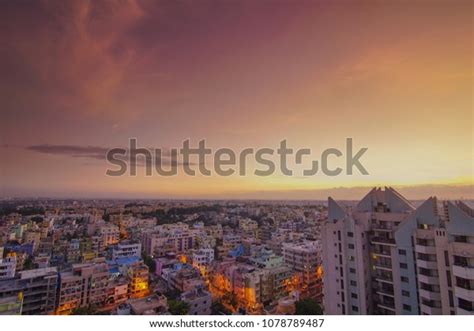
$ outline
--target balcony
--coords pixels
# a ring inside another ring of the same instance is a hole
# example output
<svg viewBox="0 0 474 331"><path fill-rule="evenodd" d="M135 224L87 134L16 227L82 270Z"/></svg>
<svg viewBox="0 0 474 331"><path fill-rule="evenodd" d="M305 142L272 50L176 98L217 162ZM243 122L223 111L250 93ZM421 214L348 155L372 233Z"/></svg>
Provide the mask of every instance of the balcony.
<svg viewBox="0 0 474 331"><path fill-rule="evenodd" d="M383 257L387 257L391 258L391 251L388 249L374 249L372 252L373 255L377 255Z"/></svg>
<svg viewBox="0 0 474 331"><path fill-rule="evenodd" d="M420 267L428 269L432 269L437 270L437 262L435 261L429 261L417 259L416 262L417 266Z"/></svg>
<svg viewBox="0 0 474 331"><path fill-rule="evenodd" d="M470 258L474 258L474 245L469 243L454 242L450 245L452 245L453 251L453 255L456 255L465 257Z"/></svg>
<svg viewBox="0 0 474 331"><path fill-rule="evenodd" d="M434 307L429 305L426 305L422 303L421 305L420 303L420 309L422 313L422 314L433 315L442 315L442 308L438 307Z"/></svg>
<svg viewBox="0 0 474 331"><path fill-rule="evenodd" d="M416 246L415 244L415 250L417 253L430 254L436 254L436 247L434 246L426 246L417 244Z"/></svg>
<svg viewBox="0 0 474 331"><path fill-rule="evenodd" d="M373 244L386 245L391 246L395 246L395 240L390 238L382 237L372 237L371 242Z"/></svg>
<svg viewBox="0 0 474 331"><path fill-rule="evenodd" d="M390 306L391 305L387 305L380 303L381 304L377 304L377 308L378 312L375 314L384 315L395 315L396 313L396 312L395 308Z"/></svg>
<svg viewBox="0 0 474 331"><path fill-rule="evenodd" d="M456 309L456 313L459 315L470 315L474 314L474 309L473 305L458 305L458 307Z"/></svg>
<svg viewBox="0 0 474 331"><path fill-rule="evenodd" d="M420 239L428 239L426 240L434 239L434 234L432 230L428 229L417 229L416 232L416 237Z"/></svg>
<svg viewBox="0 0 474 331"><path fill-rule="evenodd" d="M373 224L372 226L372 230L374 231L391 232L395 229L394 228L391 224L377 223L379 224Z"/></svg>
<svg viewBox="0 0 474 331"><path fill-rule="evenodd" d="M377 307L379 311L381 309L387 311L382 314L389 314L394 313L396 312L395 308L394 299L393 299L389 297L378 296L374 298L375 300L376 307Z"/></svg>
<svg viewBox="0 0 474 331"><path fill-rule="evenodd" d="M394 296L393 289L390 290L389 288L379 287L375 288L374 287L374 291L378 294L383 296L387 296L393 298L394 298Z"/></svg>
<svg viewBox="0 0 474 331"><path fill-rule="evenodd" d="M388 283L393 284L393 279L391 275L389 274L376 273L374 276L375 280L379 282L386 283Z"/></svg>
<svg viewBox="0 0 474 331"><path fill-rule="evenodd" d="M392 269L392 265L389 263L383 262L379 260L375 260L374 265L374 267L379 269L391 271Z"/></svg>
<svg viewBox="0 0 474 331"><path fill-rule="evenodd" d="M455 286L455 296L463 299L467 301L469 301L474 302L474 289L470 289L457 286Z"/></svg>
<svg viewBox="0 0 474 331"><path fill-rule="evenodd" d="M419 289L419 296L429 301L430 300L441 300L441 294L438 292L428 291L430 290Z"/></svg>
<svg viewBox="0 0 474 331"><path fill-rule="evenodd" d="M432 285L439 285L439 281L438 276L426 275L422 274L418 274L418 280L421 282Z"/></svg>
<svg viewBox="0 0 474 331"><path fill-rule="evenodd" d="M454 276L456 276L467 279L474 280L474 267L469 266L465 265L455 265L457 264L453 265L453 272Z"/></svg>

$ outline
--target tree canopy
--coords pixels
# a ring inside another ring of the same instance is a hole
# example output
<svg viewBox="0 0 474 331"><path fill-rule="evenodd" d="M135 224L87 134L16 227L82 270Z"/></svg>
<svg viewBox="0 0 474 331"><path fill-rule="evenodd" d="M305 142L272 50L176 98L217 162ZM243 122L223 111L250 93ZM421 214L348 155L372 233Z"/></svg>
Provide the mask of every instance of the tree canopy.
<svg viewBox="0 0 474 331"><path fill-rule="evenodd" d="M303 299L296 302L296 315L322 315L322 309L321 307L316 300L312 299Z"/></svg>

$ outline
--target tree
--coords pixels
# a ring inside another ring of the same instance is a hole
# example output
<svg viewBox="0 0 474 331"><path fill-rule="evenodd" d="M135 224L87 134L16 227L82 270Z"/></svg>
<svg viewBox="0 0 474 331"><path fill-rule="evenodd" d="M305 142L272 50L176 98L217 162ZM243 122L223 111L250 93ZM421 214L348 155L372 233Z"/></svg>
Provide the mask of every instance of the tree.
<svg viewBox="0 0 474 331"><path fill-rule="evenodd" d="M90 306L74 308L76 309L72 310L72 315L93 315L97 313L97 310L95 306L94 305L90 305Z"/></svg>
<svg viewBox="0 0 474 331"><path fill-rule="evenodd" d="M144 252L143 251L142 257L144 262L148 267L150 272L153 273L154 273L156 269L156 265L155 262L152 257L148 255Z"/></svg>
<svg viewBox="0 0 474 331"><path fill-rule="evenodd" d="M189 309L189 304L185 302L179 300L175 300L173 299L168 301L168 305L169 311L172 315L185 315L188 313Z"/></svg>
<svg viewBox="0 0 474 331"><path fill-rule="evenodd" d="M181 294L181 291L174 289L169 289L163 294L167 297L168 301L171 300L175 300L179 298Z"/></svg>
<svg viewBox="0 0 474 331"><path fill-rule="evenodd" d="M43 217L39 216L34 216L31 218L31 222L32 221L36 223L40 223L43 222Z"/></svg>
<svg viewBox="0 0 474 331"><path fill-rule="evenodd" d="M222 296L222 300L229 304L230 305L235 308L237 308L238 304L238 302L237 298L235 294L231 292L227 292Z"/></svg>
<svg viewBox="0 0 474 331"><path fill-rule="evenodd" d="M322 315L322 309L321 307L316 300L312 299L303 299L296 302L296 315Z"/></svg>
<svg viewBox="0 0 474 331"><path fill-rule="evenodd" d="M28 256L25 260L23 267L24 270L30 270L34 268L34 265L33 260L31 256Z"/></svg>
<svg viewBox="0 0 474 331"><path fill-rule="evenodd" d="M218 315L223 314L228 315L232 314L226 308L220 301L213 301L211 307L211 314L214 315Z"/></svg>

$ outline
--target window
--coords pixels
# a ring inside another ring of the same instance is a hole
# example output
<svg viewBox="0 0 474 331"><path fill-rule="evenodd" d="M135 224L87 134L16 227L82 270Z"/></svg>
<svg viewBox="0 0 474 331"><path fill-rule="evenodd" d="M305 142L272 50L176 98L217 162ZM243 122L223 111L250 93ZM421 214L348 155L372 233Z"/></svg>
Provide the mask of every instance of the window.
<svg viewBox="0 0 474 331"><path fill-rule="evenodd" d="M352 232L348 232L347 235L349 237L354 237L354 233Z"/></svg>
<svg viewBox="0 0 474 331"><path fill-rule="evenodd" d="M412 310L410 305L404 304L403 305L403 310L407 311L411 311Z"/></svg>
<svg viewBox="0 0 474 331"><path fill-rule="evenodd" d="M348 248L350 249L354 249L355 248L354 244L348 244Z"/></svg>
<svg viewBox="0 0 474 331"><path fill-rule="evenodd" d="M350 283L351 286L357 286L357 282L353 280L351 280Z"/></svg>
<svg viewBox="0 0 474 331"><path fill-rule="evenodd" d="M399 255L406 255L406 250L400 249L398 251Z"/></svg>
<svg viewBox="0 0 474 331"><path fill-rule="evenodd" d="M449 267L450 266L449 259L448 251L444 251L445 265L447 267Z"/></svg>
<svg viewBox="0 0 474 331"><path fill-rule="evenodd" d="M355 274L356 272L357 271L353 268L351 268L349 269L350 273L351 273Z"/></svg>
<svg viewBox="0 0 474 331"><path fill-rule="evenodd" d="M410 297L410 292L405 290L402 290L402 296L409 297Z"/></svg>
<svg viewBox="0 0 474 331"><path fill-rule="evenodd" d="M454 302L453 293L450 289L448 292L449 298L449 303L450 307L454 307Z"/></svg>
<svg viewBox="0 0 474 331"><path fill-rule="evenodd" d="M351 293L351 297L355 299L359 298L357 297L359 296L355 293Z"/></svg>
<svg viewBox="0 0 474 331"><path fill-rule="evenodd" d="M405 269L409 268L407 267L409 266L405 263L400 263L400 268Z"/></svg>
<svg viewBox="0 0 474 331"><path fill-rule="evenodd" d="M354 261L355 260L354 256L349 256L348 259L350 261Z"/></svg>
<svg viewBox="0 0 474 331"><path fill-rule="evenodd" d="M359 310L357 306L352 306L352 310L355 312L358 312Z"/></svg>
<svg viewBox="0 0 474 331"><path fill-rule="evenodd" d="M409 283L409 281L408 277L402 276L401 277L401 282L408 283Z"/></svg>
<svg viewBox="0 0 474 331"><path fill-rule="evenodd" d="M452 283L451 274L449 270L446 270L447 282L449 287L453 286L452 285Z"/></svg>
<svg viewBox="0 0 474 331"><path fill-rule="evenodd" d="M454 241L457 242L466 243L468 242L467 237L468 236L454 236Z"/></svg>

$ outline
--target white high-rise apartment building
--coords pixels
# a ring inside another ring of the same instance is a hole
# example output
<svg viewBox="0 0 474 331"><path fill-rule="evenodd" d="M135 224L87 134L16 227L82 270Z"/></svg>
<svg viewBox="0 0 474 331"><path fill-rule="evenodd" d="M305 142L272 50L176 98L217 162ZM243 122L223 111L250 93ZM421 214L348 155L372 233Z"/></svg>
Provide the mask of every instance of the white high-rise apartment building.
<svg viewBox="0 0 474 331"><path fill-rule="evenodd" d="M391 188L380 189L374 188L353 208L345 208L329 197L328 219L322 230L323 248L324 292L324 306L326 314L472 314L474 310L474 211L462 202L446 202L440 205L433 196L416 209L396 191Z"/></svg>

